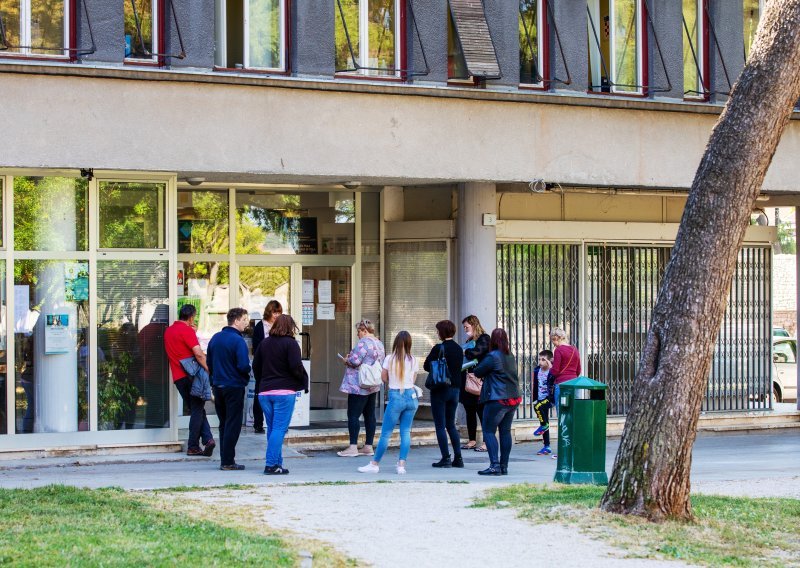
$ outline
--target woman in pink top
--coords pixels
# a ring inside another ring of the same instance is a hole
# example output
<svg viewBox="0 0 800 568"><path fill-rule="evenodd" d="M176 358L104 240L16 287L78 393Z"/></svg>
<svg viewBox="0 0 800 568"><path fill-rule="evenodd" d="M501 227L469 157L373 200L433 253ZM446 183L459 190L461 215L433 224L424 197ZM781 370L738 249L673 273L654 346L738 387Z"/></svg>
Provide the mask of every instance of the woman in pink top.
<svg viewBox="0 0 800 568"><path fill-rule="evenodd" d="M563 329L557 328L553 328L550 333L551 342L555 346L553 364L551 372L555 380L555 391L556 409L560 408L559 402L560 398L560 393L559 384L578 377L581 373L580 355L577 348L571 345L567 341L567 334Z"/></svg>

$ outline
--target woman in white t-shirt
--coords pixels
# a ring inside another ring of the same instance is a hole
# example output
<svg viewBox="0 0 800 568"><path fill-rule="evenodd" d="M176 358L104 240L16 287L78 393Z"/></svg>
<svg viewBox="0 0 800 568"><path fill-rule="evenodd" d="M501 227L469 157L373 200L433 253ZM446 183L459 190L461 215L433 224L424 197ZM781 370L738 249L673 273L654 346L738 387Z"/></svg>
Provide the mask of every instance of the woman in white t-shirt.
<svg viewBox="0 0 800 568"><path fill-rule="evenodd" d="M410 334L406 331L402 331L397 334L393 344L392 353L383 360L382 381L388 384L388 401L381 430L381 436L372 461L368 464L357 469L363 473L378 473L380 462L387 448L395 426L399 423L400 435L400 451L397 469L397 474L406 474L405 466L411 443L411 430L413 419L419 405L419 395L414 383L419 369L419 362L411 354L412 343Z"/></svg>

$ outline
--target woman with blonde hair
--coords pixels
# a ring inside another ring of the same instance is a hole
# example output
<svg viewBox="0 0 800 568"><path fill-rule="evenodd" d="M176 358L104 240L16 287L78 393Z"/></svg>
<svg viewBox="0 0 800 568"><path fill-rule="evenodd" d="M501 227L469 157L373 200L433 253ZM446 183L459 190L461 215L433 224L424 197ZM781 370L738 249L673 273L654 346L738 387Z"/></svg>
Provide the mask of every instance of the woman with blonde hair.
<svg viewBox="0 0 800 568"><path fill-rule="evenodd" d="M411 429L413 420L419 405L419 392L414 383L419 369L419 363L411 353L412 342L410 334L406 331L400 331L393 342L392 353L384 359L382 375L382 381L388 385L388 400L381 431L381 436L372 461L357 469L363 473L378 473L380 462L387 448L395 426L399 423L400 435L400 451L396 469L398 474L406 474L405 466L411 443Z"/></svg>
<svg viewBox="0 0 800 568"><path fill-rule="evenodd" d="M385 349L383 344L375 335L375 325L369 320L361 320L356 326L358 343L342 361L345 366L345 372L339 391L347 394L347 408L349 439L349 447L337 453L342 457L356 457L360 455L370 456L374 455L373 444L377 424L376 417L376 401L380 386L369 388L362 388L359 383L359 368L364 365L382 364L385 357ZM361 450L358 449L358 439L360 432L360 419L363 414L366 435L365 444Z"/></svg>
<svg viewBox="0 0 800 568"><path fill-rule="evenodd" d="M551 341L554 346L554 355L551 373L555 380L554 394L555 400L559 401L560 391L559 384L577 378L581 373L581 368L580 355L577 348L571 345L567 341L567 334L562 328L552 328L550 334ZM560 406L556 404L557 411Z"/></svg>
<svg viewBox="0 0 800 568"><path fill-rule="evenodd" d="M480 420L482 425L483 406L480 402L479 396L466 391L467 375L471 374L471 371L467 371L462 374L459 399L465 410L469 442L460 448L482 452L486 451L486 444L477 445L477 425ZM464 363L475 361L479 362L490 352L490 336L486 333L477 316L469 315L461 321L466 338L466 342L461 346L464 351Z"/></svg>

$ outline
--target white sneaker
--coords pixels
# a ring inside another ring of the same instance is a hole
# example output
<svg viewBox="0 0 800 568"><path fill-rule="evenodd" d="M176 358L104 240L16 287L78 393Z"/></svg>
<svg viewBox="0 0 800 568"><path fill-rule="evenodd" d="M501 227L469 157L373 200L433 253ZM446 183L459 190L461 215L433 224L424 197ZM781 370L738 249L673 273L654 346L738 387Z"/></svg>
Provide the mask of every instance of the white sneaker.
<svg viewBox="0 0 800 568"><path fill-rule="evenodd" d="M358 468L358 471L362 473L375 473L375 474L379 473L379 466L374 464L370 462L366 465Z"/></svg>
<svg viewBox="0 0 800 568"><path fill-rule="evenodd" d="M397 474L400 475L404 475L406 474L406 470L405 466L401 465L398 464L396 467Z"/></svg>

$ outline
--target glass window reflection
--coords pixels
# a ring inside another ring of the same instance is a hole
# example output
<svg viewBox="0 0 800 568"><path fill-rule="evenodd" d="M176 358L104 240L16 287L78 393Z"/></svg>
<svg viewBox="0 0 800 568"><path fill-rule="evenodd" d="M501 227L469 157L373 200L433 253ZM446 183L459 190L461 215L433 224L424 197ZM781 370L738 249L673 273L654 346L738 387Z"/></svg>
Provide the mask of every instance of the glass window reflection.
<svg viewBox="0 0 800 568"><path fill-rule="evenodd" d="M229 246L228 191L190 190L179 190L178 195L178 253L218 253L223 254L228 252Z"/></svg>
<svg viewBox="0 0 800 568"><path fill-rule="evenodd" d="M99 247L109 249L164 249L165 194L167 186L163 183L119 182L100 182L98 190L99 210Z"/></svg>
<svg viewBox="0 0 800 568"><path fill-rule="evenodd" d="M14 176L13 184L14 216L14 246L16 250L33 251L87 251L87 207L88 181L84 178Z"/></svg>

